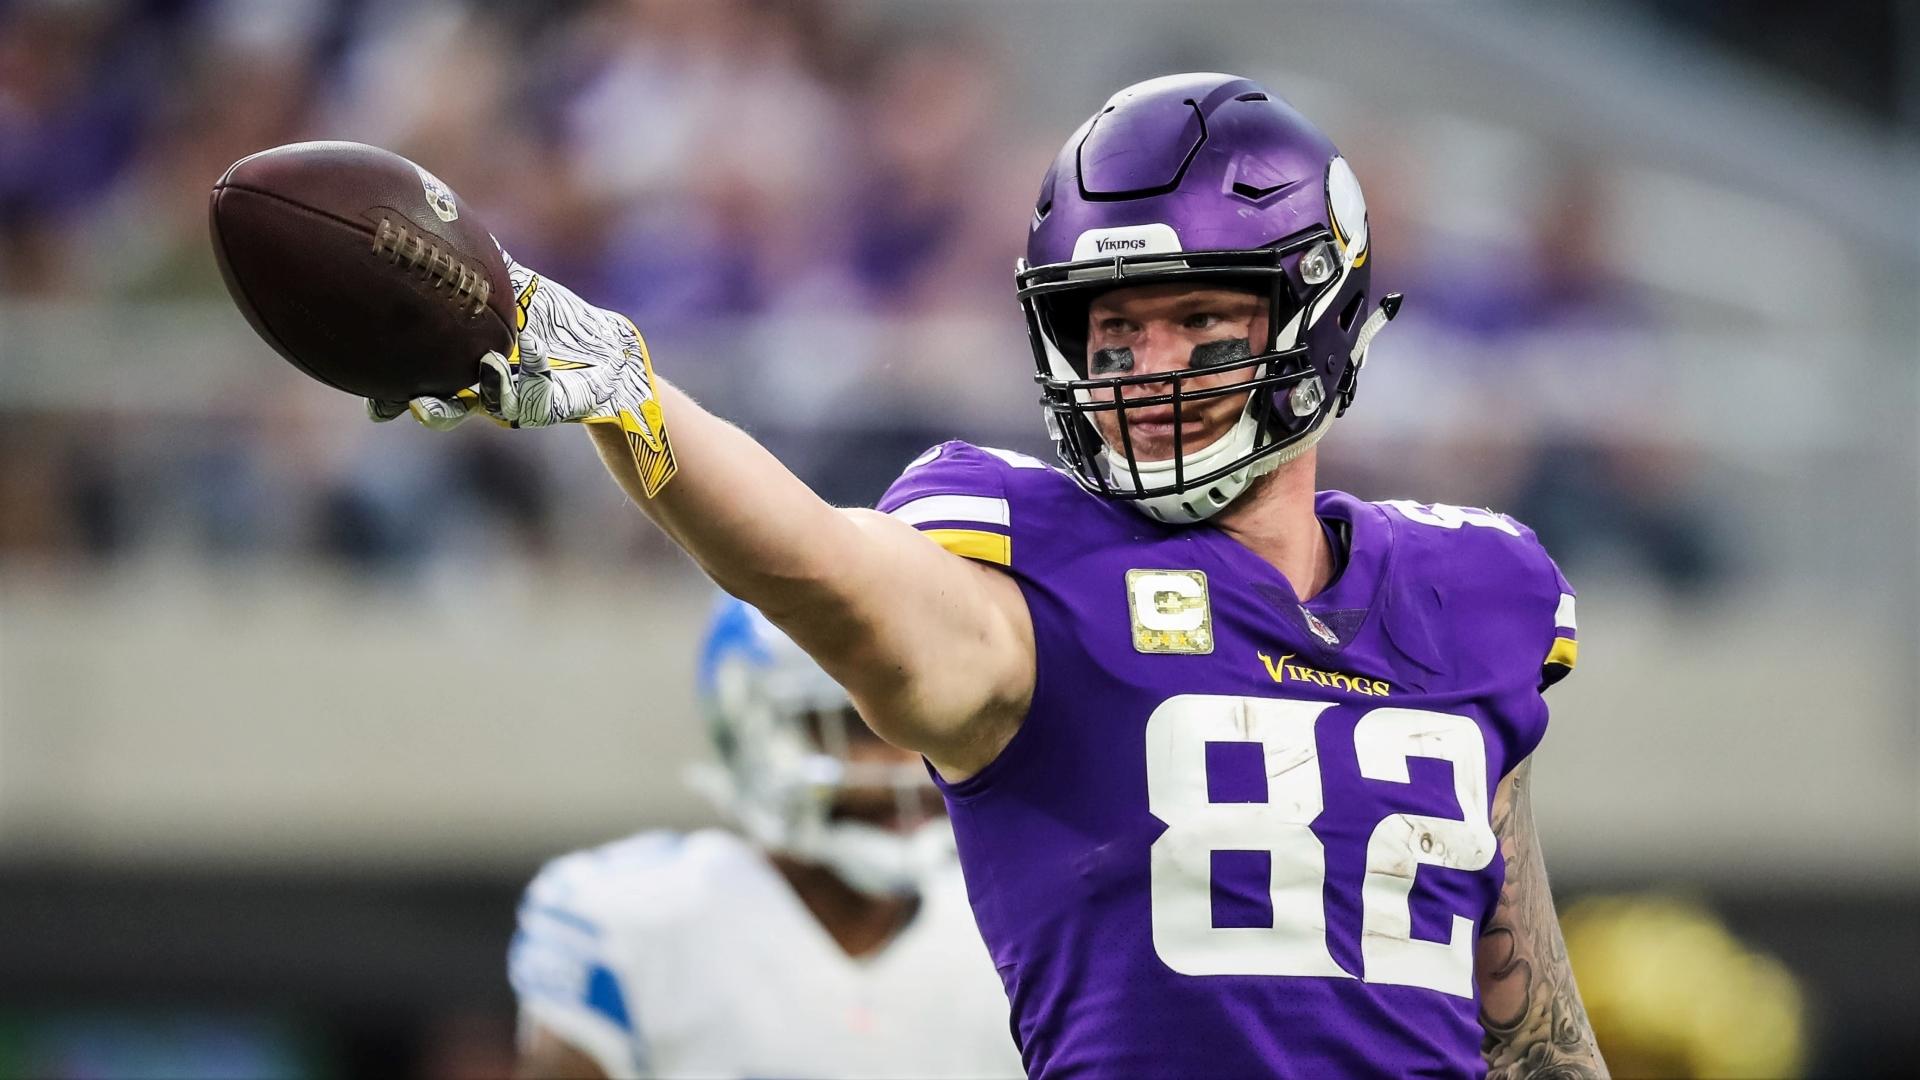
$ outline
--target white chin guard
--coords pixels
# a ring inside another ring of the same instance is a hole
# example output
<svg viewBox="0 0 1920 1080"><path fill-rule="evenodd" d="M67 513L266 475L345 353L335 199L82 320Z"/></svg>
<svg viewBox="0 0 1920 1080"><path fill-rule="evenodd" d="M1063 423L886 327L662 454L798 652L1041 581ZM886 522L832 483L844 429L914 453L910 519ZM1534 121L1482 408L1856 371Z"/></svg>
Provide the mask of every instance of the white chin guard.
<svg viewBox="0 0 1920 1080"><path fill-rule="evenodd" d="M1280 451L1258 460L1211 483L1180 492L1144 497L1129 497L1127 501L1146 516L1165 523L1185 524L1203 521L1222 511L1249 488L1252 481L1299 457L1323 438L1334 416L1329 410L1302 439ZM1248 409L1230 430L1211 444L1179 459L1180 472L1188 476L1203 475L1253 450L1258 425ZM1123 493L1173 484L1176 474L1176 459L1137 463L1139 486L1134 483L1134 472L1127 467L1125 457L1108 447L1099 454L1099 465L1112 487Z"/></svg>
<svg viewBox="0 0 1920 1080"><path fill-rule="evenodd" d="M788 845L786 850L797 858L829 868L848 885L862 893L877 896L900 896L918 893L930 874L953 858L953 832L944 818L932 818L909 833L899 833L858 822L831 822Z"/></svg>

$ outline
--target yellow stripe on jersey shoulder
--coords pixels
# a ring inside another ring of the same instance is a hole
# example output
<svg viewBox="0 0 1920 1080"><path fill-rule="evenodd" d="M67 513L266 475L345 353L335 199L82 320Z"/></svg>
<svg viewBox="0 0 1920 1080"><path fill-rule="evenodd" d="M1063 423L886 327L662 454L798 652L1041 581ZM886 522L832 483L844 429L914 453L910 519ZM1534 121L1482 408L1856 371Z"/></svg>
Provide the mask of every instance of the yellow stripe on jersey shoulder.
<svg viewBox="0 0 1920 1080"><path fill-rule="evenodd" d="M922 530L923 534L932 539L950 552L963 557L1005 566L1010 564L1010 538L1004 535L980 530L944 528Z"/></svg>
<svg viewBox="0 0 1920 1080"><path fill-rule="evenodd" d="M1578 644L1575 639L1557 636L1544 663L1551 665L1557 665L1570 669L1576 665Z"/></svg>

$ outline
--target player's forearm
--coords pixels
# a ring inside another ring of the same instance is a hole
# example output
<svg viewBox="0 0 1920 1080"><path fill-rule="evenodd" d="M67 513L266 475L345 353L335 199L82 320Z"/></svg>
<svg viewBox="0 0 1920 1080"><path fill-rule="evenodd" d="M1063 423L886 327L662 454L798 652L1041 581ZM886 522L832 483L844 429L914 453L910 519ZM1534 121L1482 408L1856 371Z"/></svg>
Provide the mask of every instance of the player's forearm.
<svg viewBox="0 0 1920 1080"><path fill-rule="evenodd" d="M1577 988L1548 884L1530 804L1530 762L1524 762L1496 795L1492 822L1506 862L1506 879L1494 914L1481 935L1476 954L1484 1036L1482 1049L1490 1080L1524 1080L1529 1077L1550 1076L1560 1080L1609 1077Z"/></svg>
<svg viewBox="0 0 1920 1080"><path fill-rule="evenodd" d="M750 437L663 382L660 401L680 471L651 500L645 497L623 435L609 424L590 428L603 460L639 506L725 590L755 606L798 643L851 694L869 723L886 739L951 766L970 770L989 759L1005 741L1010 720L1023 712L1032 684L1032 633L1016 586L996 573L948 553L904 523L870 510L840 510L827 504Z"/></svg>
<svg viewBox="0 0 1920 1080"><path fill-rule="evenodd" d="M607 468L640 509L683 549L724 589L770 614L800 606L835 606L835 596L848 588L841 582L848 555L860 542L858 531L750 436L708 411L662 379L659 386L662 411L680 470L653 498L646 498L622 432L608 424L588 427Z"/></svg>

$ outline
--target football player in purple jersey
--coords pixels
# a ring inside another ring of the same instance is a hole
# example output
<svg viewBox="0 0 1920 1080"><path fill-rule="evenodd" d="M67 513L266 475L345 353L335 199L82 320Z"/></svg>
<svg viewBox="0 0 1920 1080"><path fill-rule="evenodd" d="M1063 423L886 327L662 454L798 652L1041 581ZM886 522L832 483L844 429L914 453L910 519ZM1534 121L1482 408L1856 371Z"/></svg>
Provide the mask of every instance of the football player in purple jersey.
<svg viewBox="0 0 1920 1080"><path fill-rule="evenodd" d="M726 590L758 607L844 685L877 733L927 758L949 804L973 911L1012 1002L1014 1035L1031 1076L1603 1076L1605 1071L1569 969L1534 830L1527 760L1547 725L1543 691L1574 664L1574 594L1529 530L1491 511L1315 491L1315 445L1353 401L1368 346L1400 303L1373 286L1373 249L1359 181L1329 139L1282 101L1247 79L1204 72L1156 79L1120 91L1071 136L1042 183L1017 281L1060 465L954 442L912 462L875 511L831 508L749 438L656 378L633 327L516 266L527 323L515 357L486 356L474 391L410 403L416 418L440 428L482 411L519 426L585 421L605 462L643 510ZM406 411L403 403L370 403L376 419Z"/></svg>

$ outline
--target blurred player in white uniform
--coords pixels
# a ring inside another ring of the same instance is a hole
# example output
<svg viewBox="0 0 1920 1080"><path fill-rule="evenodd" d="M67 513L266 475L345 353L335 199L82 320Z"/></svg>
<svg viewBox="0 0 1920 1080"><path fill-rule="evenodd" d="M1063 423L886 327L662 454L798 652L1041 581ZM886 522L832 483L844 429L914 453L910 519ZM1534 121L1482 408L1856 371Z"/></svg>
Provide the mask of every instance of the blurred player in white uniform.
<svg viewBox="0 0 1920 1080"><path fill-rule="evenodd" d="M509 958L510 979L520 1002L520 1072L522 1076L799 1077L989 1077L1021 1075L1005 994L974 924L938 798L917 756L882 743L855 715L844 690L756 610L729 598L717 609L699 670L702 702L722 764L697 773L697 781L729 811L740 831L650 832L557 859L543 869L526 892Z"/></svg>

